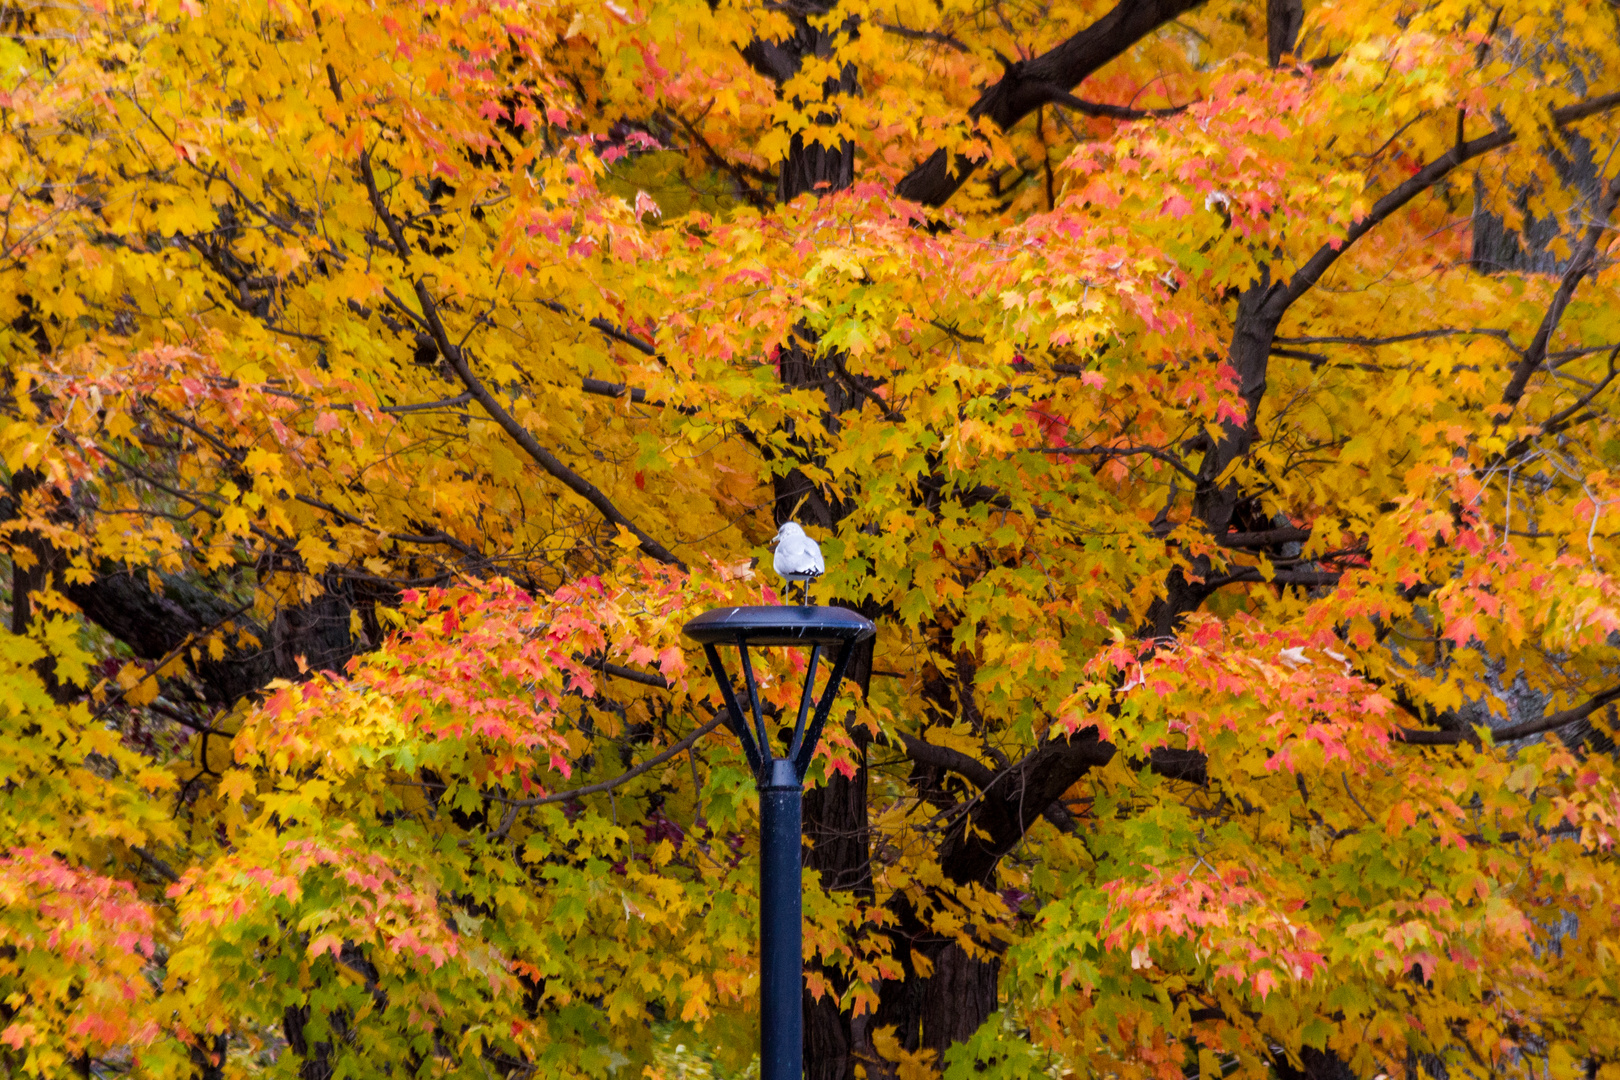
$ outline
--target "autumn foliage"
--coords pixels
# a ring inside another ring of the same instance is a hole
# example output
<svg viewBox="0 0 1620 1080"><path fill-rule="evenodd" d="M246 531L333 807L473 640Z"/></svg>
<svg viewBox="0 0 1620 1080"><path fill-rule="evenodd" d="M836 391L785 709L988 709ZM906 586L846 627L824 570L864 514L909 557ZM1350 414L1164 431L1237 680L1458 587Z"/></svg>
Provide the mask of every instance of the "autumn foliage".
<svg viewBox="0 0 1620 1080"><path fill-rule="evenodd" d="M765 545L782 520L804 523L829 561L812 595L875 619L812 769L806 804L806 1059L811 1080L1060 1077L1620 1077L1620 467L1619 165L1620 13L1612 3L1331 0L818 1L346 0L23 2L0 9L0 460L0 552L9 580L0 661L0 1070L11 1076L678 1078L746 1073L755 1048L756 795L707 665L679 628L708 607L782 602ZM791 720L806 657L782 651L760 668L766 704Z"/></svg>

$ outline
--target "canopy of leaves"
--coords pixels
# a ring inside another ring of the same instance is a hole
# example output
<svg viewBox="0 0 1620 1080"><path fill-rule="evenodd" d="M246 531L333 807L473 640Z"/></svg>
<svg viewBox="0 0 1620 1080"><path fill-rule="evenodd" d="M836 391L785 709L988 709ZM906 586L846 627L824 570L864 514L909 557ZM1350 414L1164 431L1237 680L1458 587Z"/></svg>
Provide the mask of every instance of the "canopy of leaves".
<svg viewBox="0 0 1620 1080"><path fill-rule="evenodd" d="M877 621L875 650L855 656L806 792L806 1017L812 1078L1493 1075L1620 1078L1620 779L1612 736L1620 690L1620 267L1616 261L1620 14L1613 3L1362 0L836 0L368 0L27 0L0 9L0 462L9 623L0 633L0 1065L7 1075L621 1077L745 1072L755 1049L756 797L740 745L718 723L719 689L679 627L713 605L780 603L765 544L792 517L820 540L830 569L812 593ZM791 718L807 658L780 650L759 665L766 706Z"/></svg>

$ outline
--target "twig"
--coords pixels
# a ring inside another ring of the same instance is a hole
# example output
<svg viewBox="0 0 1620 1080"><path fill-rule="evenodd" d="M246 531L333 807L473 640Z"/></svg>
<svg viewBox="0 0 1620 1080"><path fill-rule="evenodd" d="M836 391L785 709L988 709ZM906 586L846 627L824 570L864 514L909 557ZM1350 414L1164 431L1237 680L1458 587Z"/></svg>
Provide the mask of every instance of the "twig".
<svg viewBox="0 0 1620 1080"><path fill-rule="evenodd" d="M593 794L610 791L683 753L702 737L717 728L722 722L724 715L722 711L716 713L713 719L661 753L613 779L575 789L527 799L515 799L489 794L483 796L491 801L503 803L516 809L563 802Z"/></svg>
<svg viewBox="0 0 1620 1080"><path fill-rule="evenodd" d="M1117 457L1140 455L1146 455L1170 465L1186 478L1198 484L1201 479L1173 455L1159 448L1142 446L1112 447L1051 447L1043 446L1030 448L1031 452L1067 456L1084 456Z"/></svg>
<svg viewBox="0 0 1620 1080"><path fill-rule="evenodd" d="M161 876L172 883L178 883L179 879L178 875L167 862L154 855L144 848L137 845L130 845L130 850Z"/></svg>

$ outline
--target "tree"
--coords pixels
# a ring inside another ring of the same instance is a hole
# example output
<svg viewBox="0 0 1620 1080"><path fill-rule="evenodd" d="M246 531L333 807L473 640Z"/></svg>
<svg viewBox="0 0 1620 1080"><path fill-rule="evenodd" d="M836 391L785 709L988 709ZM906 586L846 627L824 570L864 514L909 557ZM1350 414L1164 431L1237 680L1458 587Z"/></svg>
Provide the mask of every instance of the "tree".
<svg viewBox="0 0 1620 1080"><path fill-rule="evenodd" d="M1620 270L1613 265L1620 18L1613 6L1141 1L1012 4L335 3L162 1L72 8L26 3L4 12L4 468L10 623L0 655L4 852L0 857L0 1049L10 1075L664 1075L677 1041L739 1071L752 1053L754 802L740 750L717 724L718 693L678 628L705 607L781 599L755 562L780 521L804 522L829 556L816 599L860 608L881 625L817 762L807 808L807 1066L815 1078L948 1075L1486 1075L1614 1076L1620 1067L1616 974L1616 540ZM1479 273L1470 220L1551 254ZM772 709L794 702L793 658L776 657L760 676Z"/></svg>

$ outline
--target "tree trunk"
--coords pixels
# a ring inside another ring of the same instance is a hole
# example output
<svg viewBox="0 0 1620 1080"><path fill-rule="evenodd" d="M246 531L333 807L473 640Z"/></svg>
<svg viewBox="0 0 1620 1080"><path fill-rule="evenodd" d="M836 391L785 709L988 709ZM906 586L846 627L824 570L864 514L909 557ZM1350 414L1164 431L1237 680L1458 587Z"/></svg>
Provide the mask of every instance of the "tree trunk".
<svg viewBox="0 0 1620 1080"><path fill-rule="evenodd" d="M805 841L804 866L819 873L822 887L832 892L853 892L866 901L872 896L868 827L866 748L869 739L864 731L851 731L859 751L854 777L832 774L822 787L806 790L802 809ZM857 1059L872 1059L865 1023L839 1004L850 983L845 973L811 962L808 969L827 981L830 990L817 999L806 990L803 1001L805 1071L810 1080L852 1080ZM804 193L826 194L849 188L854 178L854 147L847 140L830 147L816 141L813 133L795 133L779 173L778 198L785 203ZM821 389L828 405L820 420L826 433L838 432L838 415L854 405L853 394L836 378L837 359L818 354L816 337L808 326L799 325L776 356L783 385ZM795 35L786 41L754 41L743 52L749 63L781 85L793 76L806 56L830 57L837 31L815 28L801 12L794 15ZM832 531L847 514L850 507L824 492L796 466L774 477L774 520L779 524L796 519ZM858 92L855 68L847 65L823 86L828 101ZM870 679L871 646L868 642L853 659L847 677L864 691ZM815 460L814 439L793 432L799 458L806 465ZM817 115L821 123L831 124L835 119L830 107Z"/></svg>
<svg viewBox="0 0 1620 1080"><path fill-rule="evenodd" d="M1279 66L1284 56L1293 52L1297 44L1298 35L1302 25L1304 12L1303 0L1267 0L1268 61L1273 68Z"/></svg>
<svg viewBox="0 0 1620 1080"><path fill-rule="evenodd" d="M1503 272L1553 274L1563 273L1568 264L1568 257L1561 258L1550 249L1551 244L1567 230L1555 215L1537 219L1526 214L1523 230L1509 230L1503 218L1487 210L1478 190L1485 180L1484 174L1475 172L1476 193L1472 224L1470 266L1477 272L1488 274ZM1578 234L1602 193L1597 166L1590 142L1579 135L1570 134L1563 137L1568 152L1552 151L1549 156L1559 178L1565 184L1579 189L1581 194L1570 214L1570 235ZM1516 201L1521 212L1528 206L1530 191L1522 188L1517 194Z"/></svg>
<svg viewBox="0 0 1620 1080"><path fill-rule="evenodd" d="M822 887L835 892L853 892L868 902L872 897L868 824L866 751L867 740L863 733L856 739L861 750L854 778L833 773L822 787L805 791L803 810L807 848L804 854L805 867L819 872ZM839 997L850 988L847 976L812 959L806 968L827 980L831 989L818 1000L806 990L804 1000L805 1075L810 1080L852 1080L857 1056L869 1056L866 1046L867 1032L850 1013L839 1007Z"/></svg>

